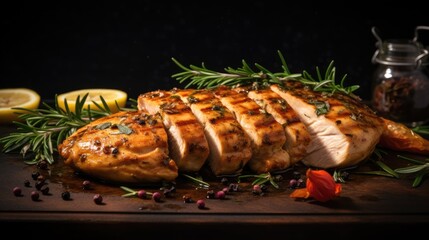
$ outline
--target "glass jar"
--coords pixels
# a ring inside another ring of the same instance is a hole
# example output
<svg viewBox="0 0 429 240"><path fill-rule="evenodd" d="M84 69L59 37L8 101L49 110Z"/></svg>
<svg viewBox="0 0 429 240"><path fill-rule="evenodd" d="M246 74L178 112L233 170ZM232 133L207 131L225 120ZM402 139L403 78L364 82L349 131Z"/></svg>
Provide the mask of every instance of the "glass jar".
<svg viewBox="0 0 429 240"><path fill-rule="evenodd" d="M374 76L372 84L372 93L371 104L375 111L381 116L397 122L402 123L410 127L418 126L429 122L429 72L427 66L426 57L429 53L417 39L417 34L413 40L393 40L381 41L373 27L373 32L378 40L377 44L378 48L373 57L373 63L378 64Z"/></svg>

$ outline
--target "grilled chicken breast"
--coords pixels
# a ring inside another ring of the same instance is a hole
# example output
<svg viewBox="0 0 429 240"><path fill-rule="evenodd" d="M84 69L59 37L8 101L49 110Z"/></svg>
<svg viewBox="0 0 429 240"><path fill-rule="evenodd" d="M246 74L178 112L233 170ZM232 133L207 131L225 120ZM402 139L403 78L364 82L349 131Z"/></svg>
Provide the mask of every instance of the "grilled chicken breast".
<svg viewBox="0 0 429 240"><path fill-rule="evenodd" d="M355 165L369 156L377 144L394 150L414 152L420 154L429 154L429 141L422 138L403 125L376 116L374 112L354 98L340 94L329 94L311 91L298 82L285 82L284 86L273 85L264 90L234 89L222 87L211 90L189 90L157 91L141 95L138 99L138 107L141 111L121 112L101 118L78 130L59 145L58 149L66 164L87 174L109 181L137 183L172 181L178 176L178 171L188 172L200 170L206 159L214 174L218 175L239 173L244 166L248 166L253 172L263 173L286 169L293 163L301 159L306 166L321 168L335 168Z"/></svg>
<svg viewBox="0 0 429 240"><path fill-rule="evenodd" d="M239 173L251 158L252 152L249 138L236 120L231 112L221 104L220 100L215 97L211 91L205 90L180 90L174 89L172 93L180 96L183 101L188 104L200 123L204 126L204 132L209 144L210 149L209 164L212 171L215 175L232 174Z"/></svg>
<svg viewBox="0 0 429 240"><path fill-rule="evenodd" d="M288 153L290 157L291 164L294 164L303 159L307 154L307 147L310 142L310 136L305 125L300 120L296 113L287 103L284 99L270 89L264 89L252 90L252 88L244 89L246 88L237 88L236 91L243 92L247 92L249 98L253 100L265 111L273 116L275 120L281 124L284 128L286 136L286 141L283 147Z"/></svg>
<svg viewBox="0 0 429 240"><path fill-rule="evenodd" d="M240 93L225 87L221 87L214 90L215 96L219 98L222 104L231 111L244 130L252 141L252 147L253 151L252 158L249 162L249 168L258 173L268 172L285 169L290 166L290 158L288 153L282 149L282 147L287 139L282 126L269 114L264 113L259 106L244 93Z"/></svg>
<svg viewBox="0 0 429 240"><path fill-rule="evenodd" d="M380 118L371 110L359 101L347 96L340 94L329 95L309 90L297 82L287 82L284 88L272 84L271 89L282 97L293 108L307 128L311 136L311 141L307 149L307 154L302 161L307 165L322 168L342 167L354 165L358 163L370 155L379 141L381 133L383 132L383 124Z"/></svg>
<svg viewBox="0 0 429 240"><path fill-rule="evenodd" d="M158 116L150 115L144 112L120 112L99 119L81 128L70 136L58 146L59 154L64 158L65 163L80 171L92 176L109 181L135 183L169 181L174 180L178 175L178 169L175 163L169 156L167 139L167 135L161 120Z"/></svg>
<svg viewBox="0 0 429 240"><path fill-rule="evenodd" d="M192 172L199 171L204 164L209 154L209 150L208 143L205 137L202 125L197 120L195 116L187 105L183 103L177 95L173 96L170 92L161 90L144 94L138 97L138 110L145 110L151 114L155 114L159 113L161 116L168 135L170 155L172 159L174 159L180 171L187 172Z"/></svg>

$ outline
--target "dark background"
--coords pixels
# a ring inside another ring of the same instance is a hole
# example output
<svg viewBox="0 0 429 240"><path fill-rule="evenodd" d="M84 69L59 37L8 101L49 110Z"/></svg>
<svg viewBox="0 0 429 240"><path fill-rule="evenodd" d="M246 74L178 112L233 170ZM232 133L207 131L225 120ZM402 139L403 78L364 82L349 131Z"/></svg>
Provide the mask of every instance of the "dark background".
<svg viewBox="0 0 429 240"><path fill-rule="evenodd" d="M362 86L357 92L364 100L370 97L371 76L375 66L370 62L375 49L375 39L371 32L371 27L376 25L384 39L393 38L413 38L416 25L429 25L429 15L424 7L410 3L380 8L347 3L348 7L336 6L314 6L310 3L292 4L287 2L271 3L246 3L230 5L226 3L214 2L163 4L143 1L138 3L120 3L91 5L74 2L44 5L27 3L16 3L1 8L1 59L0 88L15 87L29 87L40 93L43 99L51 99L57 94L80 88L116 88L126 91L130 98L135 98L141 93L161 88L184 87L170 76L181 70L170 60L173 56L185 65L205 63L209 67L220 71L226 66L239 67L243 58L250 63L257 62L274 71L280 70L276 50L282 51L292 71L299 72L305 69L313 73L315 66L326 67L331 60L335 61L338 77L348 73L348 83ZM423 31L422 40L428 46L427 34Z"/></svg>

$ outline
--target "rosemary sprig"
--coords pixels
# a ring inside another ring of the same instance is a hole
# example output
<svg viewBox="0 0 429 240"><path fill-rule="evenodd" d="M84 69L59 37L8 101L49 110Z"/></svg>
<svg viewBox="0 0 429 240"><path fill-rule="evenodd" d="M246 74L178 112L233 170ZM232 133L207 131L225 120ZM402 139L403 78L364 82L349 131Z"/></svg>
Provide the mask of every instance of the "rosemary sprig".
<svg viewBox="0 0 429 240"><path fill-rule="evenodd" d="M210 184L202 180L203 179L193 177L187 174L182 173L181 176L182 176L190 180L199 187L201 188L208 189L210 186Z"/></svg>
<svg viewBox="0 0 429 240"><path fill-rule="evenodd" d="M396 172L402 174L416 174L412 185L414 187L418 187L422 182L426 174L429 174L429 158L424 161L422 161L414 159L400 155L397 155L397 157L408 161L414 163L413 165L401 168L398 168L394 170Z"/></svg>
<svg viewBox="0 0 429 240"><path fill-rule="evenodd" d="M273 175L268 172L269 173L265 173L257 175L243 175L239 176L237 182L240 183L242 179L249 178L255 178L255 179L252 183L252 185L260 185L264 184L268 182L274 187L277 189L279 188L279 185L277 184L275 179Z"/></svg>
<svg viewBox="0 0 429 240"><path fill-rule="evenodd" d="M111 114L111 112L105 100L100 96L102 102L102 106L94 101L94 104L101 110L92 110L89 105L85 107L86 100L89 94L85 94L81 100L80 96L76 99L75 112L71 112L66 100L64 101L65 109L60 108L57 101L57 97L55 97L55 106L52 107L43 102L44 109L37 109L33 110L22 108L14 108L26 113L19 116L24 122L14 122L17 126L17 131L10 134L4 137L0 138L0 143L4 145L2 151L6 153L16 152L20 152L25 159L31 154L31 160L25 162L28 164L35 164L44 160L51 164L54 162L54 153L57 152L57 147L62 141L73 133L79 128L98 118Z"/></svg>
<svg viewBox="0 0 429 240"><path fill-rule="evenodd" d="M333 64L333 61L331 62L323 75L317 66L316 69L317 78L315 78L305 70L302 74L296 73L291 73L281 52L277 51L282 65L282 72L273 72L259 64L255 63L256 70L249 65L245 60L242 60L242 67L236 68L227 67L223 70L226 72L218 72L207 68L203 62L201 67L193 65L186 67L174 58L172 59L176 65L180 67L183 71L171 76L182 83L186 81L189 81L186 87L195 86L198 88L213 88L222 85L233 86L238 85L248 85L257 83L258 85L265 86L272 84L282 84L283 81L298 81L310 87L315 91L334 93L335 92L340 92L351 96L356 97L352 92L358 89L359 85L355 85L346 87L344 83L347 75L343 76L339 84L337 84L335 79L336 75L336 69Z"/></svg>
<svg viewBox="0 0 429 240"><path fill-rule="evenodd" d="M399 178L399 176L397 172L396 172L391 168L383 162L380 160L384 158L383 157L382 154L386 155L388 153L380 149L376 148L370 158L371 162L378 166L381 170L373 171L359 172L355 172L359 174L372 175L376 175L390 177ZM375 159L374 157L375 154Z"/></svg>

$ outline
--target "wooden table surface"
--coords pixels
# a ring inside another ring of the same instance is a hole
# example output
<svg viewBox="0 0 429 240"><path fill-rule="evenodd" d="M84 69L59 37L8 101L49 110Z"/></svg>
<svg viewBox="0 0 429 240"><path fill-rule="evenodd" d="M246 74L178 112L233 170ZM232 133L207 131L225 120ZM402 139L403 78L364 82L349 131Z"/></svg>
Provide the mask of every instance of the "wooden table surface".
<svg viewBox="0 0 429 240"><path fill-rule="evenodd" d="M243 239L278 237L303 239L316 237L356 239L366 237L394 237L401 233L410 235L427 234L426 229L429 223L429 179L416 189L411 187L412 179L406 177L398 179L376 176L352 174L350 179L342 185L343 189L341 196L331 201L324 203L312 201L298 201L288 197L292 191L287 185L291 176L290 172L285 173L279 189L270 188L265 196L257 196L251 193L251 186L245 183L240 186L242 190L227 195L226 200L205 199L207 208L203 210L197 208L195 203L183 203L182 196L186 193L194 199L204 198L207 190L197 189L188 181L181 179L177 180L177 191L171 198L166 198L160 203L142 199L121 197L125 192L116 185L105 183L90 178L92 189L83 190L81 184L87 177L75 173L59 160L47 170L41 170L34 166L26 165L18 154L1 154L0 155L0 224L4 228L19 226L17 234L25 236L39 235L45 238L62 236L58 239L75 239L85 236L102 237L108 239L139 235L143 238L149 236L179 239L218 239L236 237ZM50 191L49 195L40 195L40 201L32 201L29 194L36 189L30 174L35 171L39 171L46 177ZM102 194L104 205L96 205L91 198L98 193ZM0 137L14 130L13 126L0 126ZM66 190L71 191L72 201L63 201L60 193ZM220 190L223 186L218 179L213 179L211 189ZM17 186L21 187L23 194L19 197L13 196L12 189ZM158 191L156 186L140 187L150 191ZM31 187L24 187L24 180L30 180ZM305 168L296 168L304 174ZM372 164L368 162L363 165Z"/></svg>

